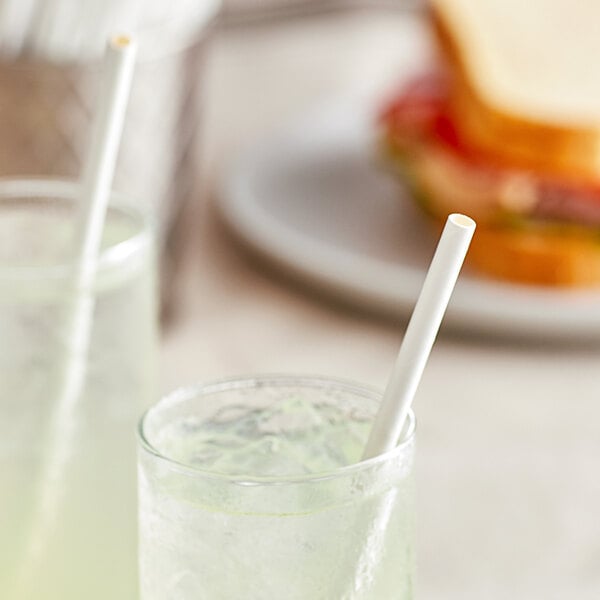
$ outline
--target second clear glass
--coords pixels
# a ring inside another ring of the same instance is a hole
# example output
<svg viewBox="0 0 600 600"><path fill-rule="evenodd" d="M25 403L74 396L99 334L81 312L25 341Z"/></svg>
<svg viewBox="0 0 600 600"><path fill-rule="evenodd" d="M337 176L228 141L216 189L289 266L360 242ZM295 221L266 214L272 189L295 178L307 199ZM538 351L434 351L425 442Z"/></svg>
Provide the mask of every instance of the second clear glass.
<svg viewBox="0 0 600 600"><path fill-rule="evenodd" d="M78 185L61 180L0 180L0 459L0 597L5 600L130 600L137 597L136 558L135 425L140 411L153 401L156 388L156 305L153 238L149 223L139 212L116 198L109 209L93 287L86 290L74 290L72 241L77 209ZM76 357L71 342L72 316L83 297L91 301L89 337ZM66 372L75 365L83 369L84 377L76 395L65 393Z"/></svg>

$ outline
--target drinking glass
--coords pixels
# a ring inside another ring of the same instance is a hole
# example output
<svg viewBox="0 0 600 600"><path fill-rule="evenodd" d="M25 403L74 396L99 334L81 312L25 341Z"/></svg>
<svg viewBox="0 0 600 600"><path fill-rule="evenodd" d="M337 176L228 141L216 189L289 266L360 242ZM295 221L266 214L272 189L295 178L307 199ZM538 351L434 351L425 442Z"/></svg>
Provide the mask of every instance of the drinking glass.
<svg viewBox="0 0 600 600"><path fill-rule="evenodd" d="M150 224L139 211L115 195L109 208L93 283L85 290L74 285L73 233L77 212L78 184L62 180L0 180L0 412L0 597L4 600L131 600L137 596L136 555L135 425L140 411L153 402L155 393L156 309L153 241ZM82 378L67 391L66 383L74 373ZM85 315L74 328L73 314Z"/></svg>
<svg viewBox="0 0 600 600"><path fill-rule="evenodd" d="M412 413L399 445L392 452L361 462L360 457L381 397L379 392L357 384L325 378L285 376L263 376L252 378L238 378L178 390L150 409L139 424L139 492L141 594L142 600L236 600L342 600L409 600L413 597L414 545L413 459L415 422Z"/></svg>

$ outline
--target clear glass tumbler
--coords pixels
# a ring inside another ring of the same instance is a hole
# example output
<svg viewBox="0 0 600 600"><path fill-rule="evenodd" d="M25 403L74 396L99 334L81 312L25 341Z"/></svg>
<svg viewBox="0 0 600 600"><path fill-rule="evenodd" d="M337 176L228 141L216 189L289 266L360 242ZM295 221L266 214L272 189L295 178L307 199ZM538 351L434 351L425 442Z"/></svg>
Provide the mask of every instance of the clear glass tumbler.
<svg viewBox="0 0 600 600"><path fill-rule="evenodd" d="M415 421L412 415L401 442L392 452L358 463L380 399L379 392L355 384L323 378L284 376L267 376L257 378L233 379L176 391L148 411L140 423L139 479L141 596L143 600L244 600L410 600L413 596L414 515L413 470Z"/></svg>
<svg viewBox="0 0 600 600"><path fill-rule="evenodd" d="M78 185L64 180L24 180L0 180L0 412L0 597L4 600L130 600L137 597L135 450L135 425L141 411L152 403L155 392L156 310L153 238L147 219L115 197L108 211L102 246L91 287L75 290L71 249L77 204ZM87 335L74 345L73 314L86 302ZM82 378L67 391L66 383L75 368Z"/></svg>

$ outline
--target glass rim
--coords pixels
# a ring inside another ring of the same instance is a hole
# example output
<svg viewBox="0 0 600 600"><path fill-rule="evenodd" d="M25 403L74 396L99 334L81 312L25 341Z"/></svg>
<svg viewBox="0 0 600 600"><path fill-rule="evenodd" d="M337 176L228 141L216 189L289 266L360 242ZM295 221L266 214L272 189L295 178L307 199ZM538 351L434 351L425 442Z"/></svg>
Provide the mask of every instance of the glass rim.
<svg viewBox="0 0 600 600"><path fill-rule="evenodd" d="M314 482L339 478L367 470L394 459L397 455L402 454L415 437L416 427L416 420L413 410L409 410L403 438L393 449L368 459L326 471L294 475L274 476L231 475L197 467L164 455L149 440L145 431L146 422L153 413L196 398L229 390L255 388L258 384L276 386L292 385L318 388L324 385L372 399L381 399L382 391L378 388L346 379L319 375L289 374L285 373L261 374L254 375L241 375L203 382L177 388L163 397L143 413L138 422L137 431L138 442L141 450L166 463L174 471L197 478L216 480L233 484L251 486L270 486Z"/></svg>
<svg viewBox="0 0 600 600"><path fill-rule="evenodd" d="M101 273L124 264L150 243L152 226L151 220L147 212L134 205L127 195L111 190L108 208L113 208L139 222L140 229L125 239L110 245L100 252L97 263L97 272ZM77 192L80 186L76 180L65 178L51 178L33 176L16 178L10 177L0 177L0 212L5 202L31 196L43 200L65 200L77 203ZM12 281L21 283L31 281L52 281L72 279L74 263L62 260L48 265L0 265L0 282Z"/></svg>

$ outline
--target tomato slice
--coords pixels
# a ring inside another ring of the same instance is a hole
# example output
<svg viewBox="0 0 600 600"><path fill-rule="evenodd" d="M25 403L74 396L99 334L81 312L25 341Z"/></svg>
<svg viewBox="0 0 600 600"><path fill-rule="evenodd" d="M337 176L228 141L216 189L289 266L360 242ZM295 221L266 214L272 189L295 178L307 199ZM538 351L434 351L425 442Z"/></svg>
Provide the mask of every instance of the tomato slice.
<svg viewBox="0 0 600 600"><path fill-rule="evenodd" d="M569 213L567 206L571 198L574 204L600 204L600 184L567 179L563 176L533 171L506 162L476 147L465 139L460 130L460 125L453 116L448 105L448 81L442 72L434 71L417 76L406 84L384 107L378 117L379 123L386 129L392 140L397 140L399 144L405 144L415 140L428 144L435 143L445 148L466 168L475 173L502 177L513 174L525 174L534 178L542 198L549 198L549 204L562 207L560 212Z"/></svg>
<svg viewBox="0 0 600 600"><path fill-rule="evenodd" d="M420 137L429 140L434 139L470 162L477 162L482 158L481 153L469 146L461 136L449 112L447 104L447 80L441 73L433 72L418 76L407 83L383 109L379 116L379 121L388 131L391 136L401 141L406 138Z"/></svg>
<svg viewBox="0 0 600 600"><path fill-rule="evenodd" d="M415 78L408 82L384 107L379 116L380 123L389 128L394 135L406 132L431 131L434 122L442 107L446 94L446 90L443 78L436 74L430 73Z"/></svg>

